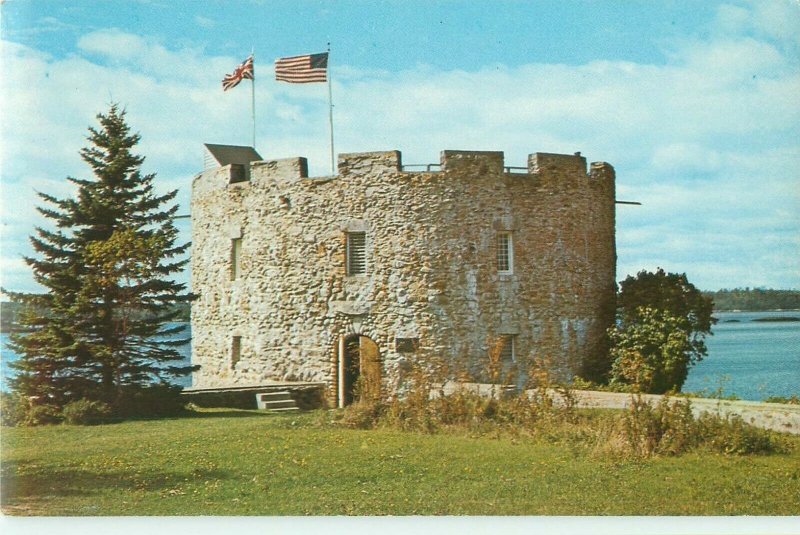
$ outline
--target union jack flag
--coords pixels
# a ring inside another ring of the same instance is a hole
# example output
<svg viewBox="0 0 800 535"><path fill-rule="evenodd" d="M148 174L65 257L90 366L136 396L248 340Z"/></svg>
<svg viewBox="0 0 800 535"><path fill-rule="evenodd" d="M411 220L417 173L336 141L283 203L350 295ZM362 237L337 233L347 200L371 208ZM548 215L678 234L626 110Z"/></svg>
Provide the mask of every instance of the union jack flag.
<svg viewBox="0 0 800 535"><path fill-rule="evenodd" d="M238 65L232 73L225 76L222 81L223 92L237 86L241 81L243 79L254 79L254 72L253 57L251 54L245 61Z"/></svg>

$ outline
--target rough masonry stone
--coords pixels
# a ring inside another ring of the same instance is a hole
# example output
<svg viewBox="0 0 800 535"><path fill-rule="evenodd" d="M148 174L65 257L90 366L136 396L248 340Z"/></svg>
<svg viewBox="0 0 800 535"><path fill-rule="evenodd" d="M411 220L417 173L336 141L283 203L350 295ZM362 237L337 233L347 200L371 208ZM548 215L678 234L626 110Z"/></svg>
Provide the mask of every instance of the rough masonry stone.
<svg viewBox="0 0 800 535"><path fill-rule="evenodd" d="M442 151L439 171L404 172L399 151L339 154L337 176L308 178L306 158L251 162L244 182L231 183L231 165L206 171L194 177L192 192L192 291L199 296L192 306L192 362L201 366L192 379L195 387L229 386L274 381L320 381L329 385L329 399L338 399L340 338L354 333L370 337L378 347L382 387L388 392L402 390L410 361L437 357L477 377L484 370L488 352L501 337L513 337L515 365L523 370L533 358L545 358L556 373L567 378L603 358L605 333L613 320L615 283L615 174L611 165L595 161L587 171L587 160L580 155L530 154L527 171L507 172L503 152ZM347 232L366 233L366 274L349 276L346 272ZM513 264L511 273L498 273L498 233L510 233ZM238 277L232 281L233 240L240 240ZM395 339L415 339L414 352L396 352ZM240 355L233 357L233 336L239 337Z"/></svg>

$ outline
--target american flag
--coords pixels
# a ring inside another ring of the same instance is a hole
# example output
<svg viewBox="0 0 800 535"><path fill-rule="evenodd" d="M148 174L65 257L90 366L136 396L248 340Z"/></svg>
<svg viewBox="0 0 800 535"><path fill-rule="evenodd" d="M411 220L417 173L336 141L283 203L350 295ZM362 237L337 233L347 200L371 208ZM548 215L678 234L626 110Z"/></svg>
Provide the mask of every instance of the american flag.
<svg viewBox="0 0 800 535"><path fill-rule="evenodd" d="M282 58L278 58L275 62L275 72L276 80L292 83L302 83L325 82L327 81L328 52L323 53L302 55Z"/></svg>
<svg viewBox="0 0 800 535"><path fill-rule="evenodd" d="M254 79L254 72L253 57L251 54L245 61L238 65L232 73L225 76L222 81L223 91L227 91L227 90L237 86L241 81L243 79Z"/></svg>

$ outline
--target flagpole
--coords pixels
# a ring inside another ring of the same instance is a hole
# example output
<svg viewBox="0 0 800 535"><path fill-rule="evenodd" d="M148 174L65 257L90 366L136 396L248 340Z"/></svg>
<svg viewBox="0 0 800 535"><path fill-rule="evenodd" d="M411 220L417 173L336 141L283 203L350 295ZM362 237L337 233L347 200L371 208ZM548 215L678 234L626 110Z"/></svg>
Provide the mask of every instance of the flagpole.
<svg viewBox="0 0 800 535"><path fill-rule="evenodd" d="M251 104L252 126L253 128L252 133L253 149L256 150L256 131L255 108L255 78L254 55L254 47L251 47L251 56L253 60L253 71L251 81Z"/></svg>
<svg viewBox="0 0 800 535"><path fill-rule="evenodd" d="M332 81L330 59L330 42L328 42L328 49L327 47L328 57L327 71L328 83L329 107L329 119L330 141L331 175L335 174L334 138L333 121L332 87Z"/></svg>

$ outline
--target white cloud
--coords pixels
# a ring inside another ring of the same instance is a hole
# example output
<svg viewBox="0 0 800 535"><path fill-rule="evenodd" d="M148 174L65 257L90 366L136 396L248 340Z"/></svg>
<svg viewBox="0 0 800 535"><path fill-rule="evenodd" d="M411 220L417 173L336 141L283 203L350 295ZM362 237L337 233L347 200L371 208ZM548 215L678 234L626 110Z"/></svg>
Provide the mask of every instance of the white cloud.
<svg viewBox="0 0 800 535"><path fill-rule="evenodd" d="M216 23L213 19L198 15L194 17L195 23L199 26L203 28L213 28Z"/></svg>
<svg viewBox="0 0 800 535"><path fill-rule="evenodd" d="M755 11L754 24L758 29L773 37L781 40L785 42L791 42L796 45L800 45L800 4L795 0L794 1L776 2L769 2L755 1L751 4Z"/></svg>
<svg viewBox="0 0 800 535"><path fill-rule="evenodd" d="M795 41L776 28L763 40L740 32L758 30L778 14L755 6L721 6L712 39L675 42L666 66L597 60L583 65L532 64L515 67L488 65L472 71L440 71L421 65L409 71L361 70L344 64L333 71L337 153L400 148L406 163L435 163L442 149L505 150L507 165L525 165L528 152L582 152L591 160L610 161L618 171L618 197L643 201L643 207L619 207L619 278L643 268L685 271L703 287L738 286L800 286L798 267L800 224L800 189L798 185L800 107L795 100L800 88L797 58L784 52ZM65 175L86 176L89 171L77 155L88 127L113 99L127 106L129 123L143 135L138 151L147 156L144 172L157 172L161 190L180 188L179 202L187 208L191 177L201 169L202 142L250 144L250 83L222 94L219 80L243 58L208 56L201 47L173 49L156 39L105 28L79 37L79 54L59 59L13 43L3 42L2 104L10 119L3 122L0 154L3 164L3 259L15 258L27 249L26 236L41 221L32 209L15 210L15 206L37 204L33 188L62 195L71 193ZM266 157L309 156L312 175L329 173L327 89L323 84L299 86L271 81L270 69L256 61L259 151ZM29 286L24 270L13 268L3 275L10 288Z"/></svg>

